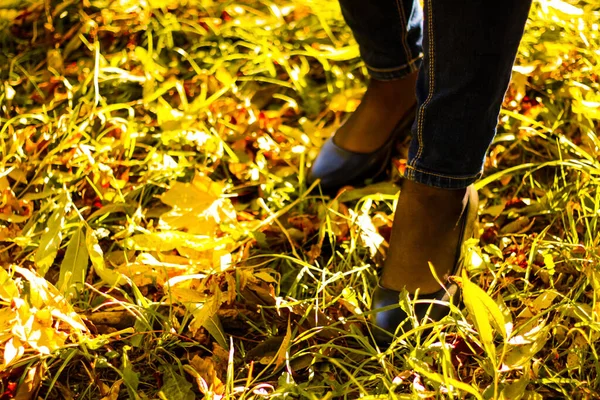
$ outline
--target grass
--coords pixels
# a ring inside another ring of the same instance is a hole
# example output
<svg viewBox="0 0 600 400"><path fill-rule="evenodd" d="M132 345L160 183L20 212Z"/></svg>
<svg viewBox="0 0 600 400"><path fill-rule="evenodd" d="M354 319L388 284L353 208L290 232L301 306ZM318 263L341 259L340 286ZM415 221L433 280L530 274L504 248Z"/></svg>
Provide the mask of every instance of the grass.
<svg viewBox="0 0 600 400"><path fill-rule="evenodd" d="M414 330L397 338L388 350L374 346L367 321L370 296L389 237L397 186L390 182L326 197L305 182L306 171L322 143L358 104L367 74L336 3L305 0L244 2L182 1L22 1L1 5L0 166L0 345L3 355L0 373L0 398L86 399L303 398L475 398L479 399L598 398L600 374L598 356L600 282L599 261L600 173L598 127L600 56L599 7L594 1L534 3L483 180L477 183L481 199L481 238L469 242L466 274L461 277L466 305L436 325L414 321ZM404 162L397 158L390 178L397 181Z"/></svg>

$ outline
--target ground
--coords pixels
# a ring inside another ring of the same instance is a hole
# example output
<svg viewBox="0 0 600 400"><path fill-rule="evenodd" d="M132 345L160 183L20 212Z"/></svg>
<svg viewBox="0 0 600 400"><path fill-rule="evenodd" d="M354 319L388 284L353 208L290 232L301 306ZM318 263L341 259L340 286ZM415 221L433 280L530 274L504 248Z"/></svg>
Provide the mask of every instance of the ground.
<svg viewBox="0 0 600 400"><path fill-rule="evenodd" d="M322 144L357 105L365 88L366 71L336 3L307 0L245 1L177 0L113 0L59 1L13 0L0 3L1 76L0 95L0 306L0 399L97 399L426 398L529 399L552 398L599 398L600 380L598 353L600 284L598 220L600 216L600 142L598 138L600 51L597 1L538 1L533 6L482 181L477 182L480 198L480 237L467 243L465 274L456 278L464 289L464 307L454 307L450 316L436 325L414 321L414 329L383 350L372 342L368 319L370 295L386 250L405 152L401 144L385 181L327 196L306 182L306 172Z"/></svg>

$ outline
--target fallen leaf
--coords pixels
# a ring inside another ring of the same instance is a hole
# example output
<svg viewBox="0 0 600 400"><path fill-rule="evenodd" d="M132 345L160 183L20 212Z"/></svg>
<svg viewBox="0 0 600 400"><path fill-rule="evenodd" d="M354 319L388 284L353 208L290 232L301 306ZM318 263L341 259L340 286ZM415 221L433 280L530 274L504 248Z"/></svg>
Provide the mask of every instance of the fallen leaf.
<svg viewBox="0 0 600 400"><path fill-rule="evenodd" d="M220 292L217 291L215 294L202 304L192 311L193 319L190 324L189 328L192 333L195 333L201 327L210 319L214 317L221 305L224 301L223 297Z"/></svg>
<svg viewBox="0 0 600 400"><path fill-rule="evenodd" d="M512 233L523 233L530 228L531 224L535 221L535 217L530 224L530 219L526 216L522 216L517 219L507 224L500 229L500 234L504 235Z"/></svg>
<svg viewBox="0 0 600 400"><path fill-rule="evenodd" d="M229 199L221 198L223 191L223 185L213 181L207 177L198 174L191 183L172 182L170 189L160 197L162 202L172 207L170 211L161 216L161 221L171 228L184 230L192 234L200 234L214 237L218 224L236 222L236 213Z"/></svg>
<svg viewBox="0 0 600 400"><path fill-rule="evenodd" d="M167 365L162 365L159 370L163 375L163 384L160 390L167 400L194 400L195 396L192 390L192 384L187 381L184 377L179 374L173 366Z"/></svg>
<svg viewBox="0 0 600 400"><path fill-rule="evenodd" d="M70 240L63 260L61 264L59 279L56 286L66 294L75 295L81 290L86 277L89 257L86 245L85 235L81 226L75 232Z"/></svg>
<svg viewBox="0 0 600 400"><path fill-rule="evenodd" d="M25 350L21 342L18 338L13 337L7 341L4 345L4 367L8 366L14 362L18 361L23 355Z"/></svg>
<svg viewBox="0 0 600 400"><path fill-rule="evenodd" d="M48 219L46 227L40 239L40 242L34 258L39 274L43 277L52 265L57 254L62 238L61 231L64 223L67 201L67 196L63 194L59 196L56 210L52 213Z"/></svg>
<svg viewBox="0 0 600 400"><path fill-rule="evenodd" d="M107 394L100 400L118 400L121 385L122 385L123 381L124 380L120 379L113 383L113 384L110 388L108 394Z"/></svg>
<svg viewBox="0 0 600 400"><path fill-rule="evenodd" d="M107 267L104 258L104 254L100 246L96 235L94 231L89 228L86 235L86 247L95 272L103 281L112 286L115 286L124 283L124 280L119 273Z"/></svg>
<svg viewBox="0 0 600 400"><path fill-rule="evenodd" d="M15 282L11 278L8 273L5 269L0 267L0 299L5 300L3 301L10 302L14 298L19 296L19 292Z"/></svg>
<svg viewBox="0 0 600 400"><path fill-rule="evenodd" d="M195 377L199 389L207 398L220 399L225 392L225 386L219 377L218 377L214 362L209 357L203 358L197 355L195 355L185 369L190 374Z"/></svg>
<svg viewBox="0 0 600 400"><path fill-rule="evenodd" d="M287 357L287 352L291 342L292 334L290 323L290 319L288 318L287 330L280 347L278 351L275 356L275 361L274 370L276 370L283 364Z"/></svg>
<svg viewBox="0 0 600 400"><path fill-rule="evenodd" d="M44 364L40 363L32 367L28 370L25 378L19 386L16 394L13 400L29 400L34 399L39 389L45 370Z"/></svg>

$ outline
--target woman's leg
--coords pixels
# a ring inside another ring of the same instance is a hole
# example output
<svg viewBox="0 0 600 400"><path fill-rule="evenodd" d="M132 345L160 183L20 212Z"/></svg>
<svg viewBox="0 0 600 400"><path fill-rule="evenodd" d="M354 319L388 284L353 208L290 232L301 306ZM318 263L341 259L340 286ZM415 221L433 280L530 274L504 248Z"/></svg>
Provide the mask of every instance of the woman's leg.
<svg viewBox="0 0 600 400"><path fill-rule="evenodd" d="M510 79L512 67L530 7L530 0L508 0L500 2L481 0L425 0L425 55L417 83L418 112L414 126L406 176L397 206L389 253L385 263L381 284L385 288L399 290L405 288L412 293L419 288L421 293L431 293L440 289L430 272L428 261L433 264L439 277L453 272L460 232L457 223L466 203L466 188L480 177L486 151L494 136L501 104Z"/></svg>
<svg viewBox="0 0 600 400"><path fill-rule="evenodd" d="M361 153L369 153L381 147L387 140L396 125L416 103L415 90L417 72L422 60L422 10L418 0L380 0L376 1L354 0L340 0L340 4L345 20L352 30L359 45L362 57L369 71L371 78L367 91L358 108L344 125L335 133L335 143L343 149Z"/></svg>

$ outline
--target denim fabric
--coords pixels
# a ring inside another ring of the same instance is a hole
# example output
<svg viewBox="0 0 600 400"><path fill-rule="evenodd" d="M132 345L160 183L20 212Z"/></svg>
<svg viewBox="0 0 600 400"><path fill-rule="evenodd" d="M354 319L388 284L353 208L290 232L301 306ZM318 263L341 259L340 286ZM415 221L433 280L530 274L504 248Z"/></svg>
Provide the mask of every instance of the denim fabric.
<svg viewBox="0 0 600 400"><path fill-rule="evenodd" d="M510 80L512 68L532 0L507 0L499 2L484 0L424 0L424 57L417 83L418 113L412 129L413 137L409 150L408 164L405 176L409 179L432 186L451 189L465 188L480 177L486 152L495 134L501 104ZM421 15L417 0L411 7L410 1L390 0L365 1L357 0L340 0L344 14L361 47L361 53L367 64L388 71L409 71L407 58L401 55L412 54L405 49L418 49L421 43L419 28L405 29ZM391 9L395 6L402 10L413 10L407 20L397 21L394 28ZM378 79L377 69L369 68L373 78ZM403 37L394 36L399 32L405 33Z"/></svg>
<svg viewBox="0 0 600 400"><path fill-rule="evenodd" d="M355 38L359 45L361 56L367 67L372 78L383 81L397 79L417 70L420 66L423 55L422 45L423 31L423 13L419 1L407 0L340 0L342 13Z"/></svg>

